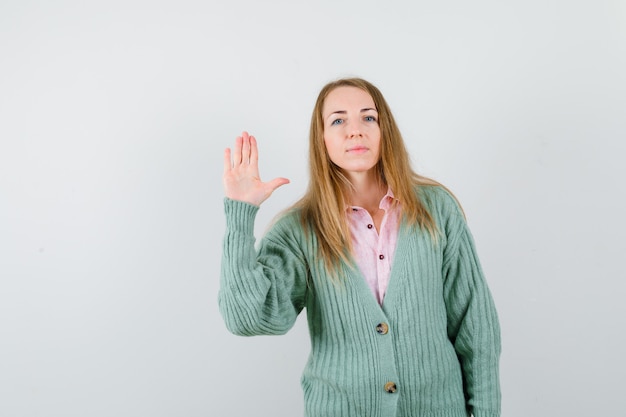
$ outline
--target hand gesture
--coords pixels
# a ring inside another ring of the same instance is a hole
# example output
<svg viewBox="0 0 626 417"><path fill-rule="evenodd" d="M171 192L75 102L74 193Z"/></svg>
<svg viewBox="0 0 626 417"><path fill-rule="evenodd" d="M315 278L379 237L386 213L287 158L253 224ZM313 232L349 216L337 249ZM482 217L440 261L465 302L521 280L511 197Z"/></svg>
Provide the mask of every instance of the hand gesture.
<svg viewBox="0 0 626 417"><path fill-rule="evenodd" d="M231 159L231 151L228 147L224 153L224 169L223 180L226 197L259 206L264 201L279 187L290 182L285 178L276 178L268 182L262 182L259 177L258 162L258 151L256 139L244 131L241 136L237 137L235 141L234 151Z"/></svg>

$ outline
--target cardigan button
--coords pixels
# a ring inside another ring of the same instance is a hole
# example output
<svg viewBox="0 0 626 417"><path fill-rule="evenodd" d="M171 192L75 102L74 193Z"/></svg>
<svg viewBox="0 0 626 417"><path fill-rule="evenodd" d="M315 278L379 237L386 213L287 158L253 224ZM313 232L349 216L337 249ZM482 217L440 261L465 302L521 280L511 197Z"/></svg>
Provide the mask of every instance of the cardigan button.
<svg viewBox="0 0 626 417"><path fill-rule="evenodd" d="M385 391L388 393L394 393L397 391L397 387L395 383L393 382L387 382L385 385Z"/></svg>
<svg viewBox="0 0 626 417"><path fill-rule="evenodd" d="M377 333L383 335L387 334L389 329L387 324L385 323L379 323L376 327L376 329Z"/></svg>

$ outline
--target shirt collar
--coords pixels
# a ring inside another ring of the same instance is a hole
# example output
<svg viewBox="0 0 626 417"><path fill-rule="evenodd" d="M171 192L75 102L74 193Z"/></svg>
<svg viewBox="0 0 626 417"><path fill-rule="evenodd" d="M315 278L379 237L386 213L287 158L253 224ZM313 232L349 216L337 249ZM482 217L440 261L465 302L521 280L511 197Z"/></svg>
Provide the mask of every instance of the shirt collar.
<svg viewBox="0 0 626 417"><path fill-rule="evenodd" d="M399 203L399 200L395 196L392 191L390 187L388 187L387 192L383 197L379 204L379 208L386 210L389 210L394 202ZM348 211L357 211L364 208L357 206L345 205L345 209Z"/></svg>

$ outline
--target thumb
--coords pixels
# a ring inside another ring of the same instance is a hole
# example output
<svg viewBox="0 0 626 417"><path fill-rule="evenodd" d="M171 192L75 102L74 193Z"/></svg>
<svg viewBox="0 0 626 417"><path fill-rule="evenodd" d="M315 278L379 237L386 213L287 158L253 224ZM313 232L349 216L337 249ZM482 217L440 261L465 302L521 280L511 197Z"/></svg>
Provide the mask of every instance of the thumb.
<svg viewBox="0 0 626 417"><path fill-rule="evenodd" d="M281 177L277 177L279 178L275 178L267 183L268 188L273 192L274 191L281 186L290 183L289 179Z"/></svg>
<svg viewBox="0 0 626 417"><path fill-rule="evenodd" d="M279 187L288 183L289 183L289 180L285 178L279 177L267 182L263 183L263 189L264 195L260 196L261 200L252 204L259 205L273 194L274 191Z"/></svg>

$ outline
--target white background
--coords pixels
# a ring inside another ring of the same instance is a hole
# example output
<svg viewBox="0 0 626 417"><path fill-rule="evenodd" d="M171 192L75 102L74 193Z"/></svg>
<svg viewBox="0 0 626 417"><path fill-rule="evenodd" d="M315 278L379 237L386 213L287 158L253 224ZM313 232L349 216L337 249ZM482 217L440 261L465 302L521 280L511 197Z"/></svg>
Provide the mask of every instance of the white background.
<svg viewBox="0 0 626 417"><path fill-rule="evenodd" d="M338 1L51 1L3 0L0 9L0 417L201 416L302 416L301 372L310 349L304 315L287 336L246 338L229 335L216 308L223 227L222 152L244 128L259 138L262 177L286 176L292 180L264 204L257 219L257 237L276 213L300 197L307 184L307 140L309 119L317 93L326 82L341 76L361 76L379 86L394 111L418 171L444 182L463 203L500 316L503 336L502 363L503 417L626 416L624 336L626 311L624 300L626 107L626 2L614 0L436 1L350 0Z"/></svg>

